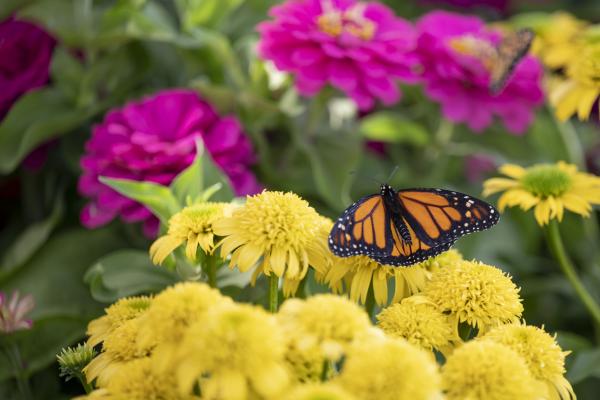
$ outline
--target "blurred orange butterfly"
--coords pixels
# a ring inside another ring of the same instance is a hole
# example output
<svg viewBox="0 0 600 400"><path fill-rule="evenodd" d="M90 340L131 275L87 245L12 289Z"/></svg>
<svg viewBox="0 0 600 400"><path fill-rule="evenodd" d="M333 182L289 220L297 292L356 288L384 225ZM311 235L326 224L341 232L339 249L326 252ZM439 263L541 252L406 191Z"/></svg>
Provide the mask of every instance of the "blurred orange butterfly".
<svg viewBox="0 0 600 400"><path fill-rule="evenodd" d="M490 88L491 92L496 94L502 91L516 67L529 50L535 35L530 29L522 29L515 32L508 33L496 48L495 56L490 61L491 67Z"/></svg>
<svg viewBox="0 0 600 400"><path fill-rule="evenodd" d="M365 255L382 264L400 266L407 266L427 259L449 249L457 239L466 234L487 229L498 222L499 214L495 208L483 201L459 192L431 188L407 189L396 191L387 184L382 184L379 193L367 196L362 198L345 210L335 223L329 235L329 247L335 255L342 257Z"/></svg>

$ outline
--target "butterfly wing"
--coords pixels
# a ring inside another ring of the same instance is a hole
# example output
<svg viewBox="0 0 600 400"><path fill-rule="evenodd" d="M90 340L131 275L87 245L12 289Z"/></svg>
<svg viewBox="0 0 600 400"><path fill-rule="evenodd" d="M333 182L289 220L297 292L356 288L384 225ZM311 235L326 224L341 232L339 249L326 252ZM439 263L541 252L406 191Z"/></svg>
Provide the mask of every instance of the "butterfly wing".
<svg viewBox="0 0 600 400"><path fill-rule="evenodd" d="M384 257L390 253L392 245L389 221L389 212L386 207L382 196L378 194L364 197L345 210L341 217L335 222L328 239L330 249L336 256L347 257L361 254L370 256Z"/></svg>
<svg viewBox="0 0 600 400"><path fill-rule="evenodd" d="M497 56L491 70L490 87L491 92L496 94L501 92L505 86L512 73L518 64L527 53L535 36L533 31L528 29L522 29L515 32L508 34L501 42L497 49Z"/></svg>
<svg viewBox="0 0 600 400"><path fill-rule="evenodd" d="M470 233L487 229L496 224L500 215L494 207L483 201L462 193L440 189L419 189L409 189L398 191L397 198L404 219L417 238L426 245L434 248L447 243L452 243L462 236Z"/></svg>

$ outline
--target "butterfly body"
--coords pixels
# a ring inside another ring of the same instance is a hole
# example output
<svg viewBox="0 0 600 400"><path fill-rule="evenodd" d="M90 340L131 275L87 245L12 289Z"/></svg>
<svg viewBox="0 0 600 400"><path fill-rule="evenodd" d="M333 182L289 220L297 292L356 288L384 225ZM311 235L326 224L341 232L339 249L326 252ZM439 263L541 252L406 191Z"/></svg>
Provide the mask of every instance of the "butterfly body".
<svg viewBox="0 0 600 400"><path fill-rule="evenodd" d="M458 238L469 233L486 229L498 222L498 213L491 205L460 192L426 188L395 190L385 183L381 188L379 194L365 196L349 207L335 223L329 235L329 246L332 252L341 257L365 255L382 264L404 266L419 262L449 249Z"/></svg>

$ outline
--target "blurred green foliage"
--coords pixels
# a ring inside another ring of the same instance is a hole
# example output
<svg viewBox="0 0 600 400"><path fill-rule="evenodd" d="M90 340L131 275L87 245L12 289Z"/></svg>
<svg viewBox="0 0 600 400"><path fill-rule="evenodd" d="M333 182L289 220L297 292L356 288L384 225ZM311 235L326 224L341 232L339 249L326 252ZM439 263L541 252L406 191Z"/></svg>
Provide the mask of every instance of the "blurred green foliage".
<svg viewBox="0 0 600 400"><path fill-rule="evenodd" d="M453 188L479 196L482 182L469 182L465 177L464 157L475 154L490 156L497 164L510 161L524 165L540 162L566 160L584 166L584 151L599 143L598 125L579 123L558 125L549 111L542 108L527 134L513 137L496 124L479 136L461 125L452 127L441 121L439 107L427 101L418 87L405 87L403 102L357 120L340 94L326 91L312 100L299 99L288 78L274 88L268 67L255 55L256 23L267 18L267 10L276 2L261 0L7 0L0 1L0 18L13 14L40 23L60 41L53 54L50 85L22 96L0 124L0 184L7 195L0 216L5 226L0 234L0 290L32 293L35 299L34 328L15 337L23 350L36 398L66 398L77 393L77 389L59 382L54 356L61 348L83 338L87 323L118 297L144 292L154 292L178 279L170 270L149 268L148 243L137 228L115 222L106 228L92 231L80 228L78 214L84 202L76 193L80 157L92 126L111 108L166 87L192 87L223 112L236 113L253 142L258 156L256 171L260 181L270 189L292 190L305 198L323 214L333 217L359 196L378 190L378 181L385 180L395 166L400 167L390 183L397 187L430 186ZM592 399L600 386L600 327L593 327L584 309L555 264L531 215L509 210L496 228L463 239L456 245L467 255L508 270L522 288L527 322L557 333L561 346L574 352L568 357L568 375L581 399ZM203 194L192 188L207 189L219 184L215 199L233 197L225 181L208 158L201 158L168 188L110 180L105 181L119 191L150 205L164 223L176 209ZM586 221L568 215L561 229L586 285L600 302L600 249L596 218ZM583 1L515 2L515 11L550 11L567 8L589 19L600 19L600 10L595 0ZM222 271L221 284L239 299L258 301L266 295L263 281L254 292L244 291L248 276L234 277ZM43 168L35 172L22 169L21 162L33 149L50 140L56 141ZM0 355L0 398L11 398L15 393L8 362ZM411 19L430 9L414 1L388 2L400 15ZM366 139L385 142L384 155L365 148ZM312 292L323 290L311 279L305 289Z"/></svg>

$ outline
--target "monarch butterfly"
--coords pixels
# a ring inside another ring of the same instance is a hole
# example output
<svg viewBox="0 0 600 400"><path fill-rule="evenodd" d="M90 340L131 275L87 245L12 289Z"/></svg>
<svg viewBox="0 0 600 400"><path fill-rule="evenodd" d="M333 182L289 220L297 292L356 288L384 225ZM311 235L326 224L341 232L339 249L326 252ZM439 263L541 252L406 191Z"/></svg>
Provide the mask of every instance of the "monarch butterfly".
<svg viewBox="0 0 600 400"><path fill-rule="evenodd" d="M382 184L379 193L363 197L344 211L334 224L328 239L330 249L336 255L342 257L365 255L382 264L400 266L407 266L427 259L449 249L458 238L469 233L487 229L498 222L499 215L496 209L485 202L462 193L434 188L418 188L395 191L390 185Z"/></svg>
<svg viewBox="0 0 600 400"><path fill-rule="evenodd" d="M490 91L496 95L502 91L517 65L527 53L535 36L534 32L529 29L522 29L513 33L509 33L499 44L493 57L487 62L491 65Z"/></svg>

